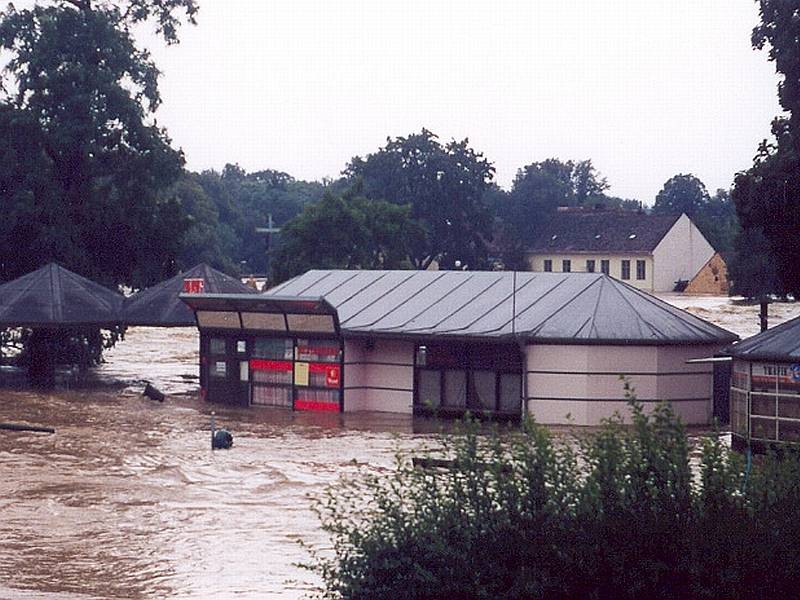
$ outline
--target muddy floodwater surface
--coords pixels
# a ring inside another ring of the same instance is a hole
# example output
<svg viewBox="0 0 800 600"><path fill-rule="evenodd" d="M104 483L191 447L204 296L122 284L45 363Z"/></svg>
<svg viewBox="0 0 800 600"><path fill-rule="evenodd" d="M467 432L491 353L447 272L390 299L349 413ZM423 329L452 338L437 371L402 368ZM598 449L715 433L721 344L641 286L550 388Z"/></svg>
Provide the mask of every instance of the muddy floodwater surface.
<svg viewBox="0 0 800 600"><path fill-rule="evenodd" d="M342 476L354 475L359 469L390 472L397 450L410 451L436 442L436 425L402 416L381 414L323 415L276 410L227 408L202 402L197 398L198 340L196 330L135 328L107 356L107 363L95 372L96 385L88 389L61 389L51 393L6 389L0 390L0 420L55 427L55 434L0 431L0 599L179 598L303 598L318 583L314 575L296 566L310 557L298 540L323 551L329 543L311 507L311 498ZM666 300L747 337L758 331L757 307L732 305L727 299L668 296ZM213 409L218 424L234 433L234 447L229 451L210 451L210 414ZM800 313L797 305L771 305L771 326ZM165 403L154 403L140 395L145 381L151 381L168 395Z"/></svg>

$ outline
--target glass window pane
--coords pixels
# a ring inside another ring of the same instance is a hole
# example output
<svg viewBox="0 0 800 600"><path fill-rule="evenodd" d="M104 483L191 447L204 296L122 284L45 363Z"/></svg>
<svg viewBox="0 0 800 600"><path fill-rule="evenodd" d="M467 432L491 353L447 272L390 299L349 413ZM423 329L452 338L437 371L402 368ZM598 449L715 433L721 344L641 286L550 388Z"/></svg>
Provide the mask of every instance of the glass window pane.
<svg viewBox="0 0 800 600"><path fill-rule="evenodd" d="M595 271L595 260L591 259L587 259L589 260L586 260L586 271L590 273L594 273Z"/></svg>
<svg viewBox="0 0 800 600"><path fill-rule="evenodd" d="M642 280L646 279L646 264L644 260L636 260L637 276L637 280Z"/></svg>
<svg viewBox="0 0 800 600"><path fill-rule="evenodd" d="M418 375L418 388L417 401L419 405L434 408L441 406L441 388L440 371L426 370L419 370Z"/></svg>
<svg viewBox="0 0 800 600"><path fill-rule="evenodd" d="M768 440L776 440L776 420L763 418L751 417L751 434L753 438Z"/></svg>
<svg viewBox="0 0 800 600"><path fill-rule="evenodd" d="M778 399L779 409L779 416L787 418L800 419L800 397L795 398L791 397L779 397Z"/></svg>
<svg viewBox="0 0 800 600"><path fill-rule="evenodd" d="M209 342L209 350L210 354L218 355L222 355L226 354L226 340L223 338L211 338Z"/></svg>
<svg viewBox="0 0 800 600"><path fill-rule="evenodd" d="M733 389L731 392L731 413L730 417L732 430L737 433L743 435L747 435L747 425L749 417L747 413L747 393Z"/></svg>
<svg viewBox="0 0 800 600"><path fill-rule="evenodd" d="M630 280L630 260L621 260L621 279L626 280Z"/></svg>
<svg viewBox="0 0 800 600"><path fill-rule="evenodd" d="M776 397L772 395L752 394L751 401L751 414L756 415L769 416L776 417Z"/></svg>
<svg viewBox="0 0 800 600"><path fill-rule="evenodd" d="M284 338L257 338L255 341L253 357L263 358L289 360L293 359L293 340Z"/></svg>
<svg viewBox="0 0 800 600"><path fill-rule="evenodd" d="M339 342L336 340L308 340L298 339L297 344L297 360L308 362L338 362L340 350Z"/></svg>
<svg viewBox="0 0 800 600"><path fill-rule="evenodd" d="M447 370L444 372L445 380L443 405L449 407L466 408L466 400L467 396L466 383L466 372L461 370Z"/></svg>
<svg viewBox="0 0 800 600"><path fill-rule="evenodd" d="M779 430L780 440L794 442L800 441L800 422L784 421L779 421Z"/></svg>
<svg viewBox="0 0 800 600"><path fill-rule="evenodd" d="M227 375L227 364L224 360L222 361L213 361L210 366L209 371L210 376L216 378L225 378Z"/></svg>
<svg viewBox="0 0 800 600"><path fill-rule="evenodd" d="M287 318L289 330L296 332L310 332L335 333L333 315L327 315L293 314L288 314Z"/></svg>
<svg viewBox="0 0 800 600"><path fill-rule="evenodd" d="M291 394L291 387L278 387L258 385L252 385L252 403L256 405L292 407Z"/></svg>
<svg viewBox="0 0 800 600"><path fill-rule="evenodd" d="M521 374L501 374L500 379L500 411L508 413L520 414L521 410Z"/></svg>
<svg viewBox="0 0 800 600"><path fill-rule="evenodd" d="M604 274L609 275L610 273L610 262L611 261L603 259L605 260L601 260L601 272Z"/></svg>
<svg viewBox="0 0 800 600"><path fill-rule="evenodd" d="M239 316L237 312L209 311L197 311L197 319L200 327L217 328L231 328L240 329Z"/></svg>
<svg viewBox="0 0 800 600"><path fill-rule="evenodd" d="M286 325L283 314L277 313L251 313L243 312L242 317L243 327L247 329L277 331L286 331Z"/></svg>
<svg viewBox="0 0 800 600"><path fill-rule="evenodd" d="M496 410L496 374L492 371L475 371L472 373L473 381L473 389L476 396L475 402L482 410Z"/></svg>

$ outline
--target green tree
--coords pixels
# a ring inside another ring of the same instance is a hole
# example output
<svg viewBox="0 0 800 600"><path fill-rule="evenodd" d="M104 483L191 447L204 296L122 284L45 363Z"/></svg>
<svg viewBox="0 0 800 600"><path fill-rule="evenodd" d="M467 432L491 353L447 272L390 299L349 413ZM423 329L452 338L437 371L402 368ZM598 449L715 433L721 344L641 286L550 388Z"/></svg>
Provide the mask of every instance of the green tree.
<svg viewBox="0 0 800 600"><path fill-rule="evenodd" d="M773 293L780 289L780 281L773 259L772 249L762 230L756 227L744 229L735 239L733 258L729 265L729 278L732 282L731 293L753 299Z"/></svg>
<svg viewBox="0 0 800 600"><path fill-rule="evenodd" d="M168 43L177 42L176 31L181 10L191 22L196 8L194 0L133 0L92 4L90 0L39 3L18 11L12 3L0 16L0 46L10 57L3 71L1 104L6 127L33 131L31 151L11 161L12 176L24 180L31 168L38 168L50 185L18 189L13 198L3 196L6 212L23 215L38 213L44 218L34 241L2 240L6 253L28 248L36 253L20 262L7 253L1 261L8 276L18 275L32 263L57 260L84 275L110 285L122 283L145 284L172 272L185 223L178 208L169 200L161 200L158 192L179 177L183 156L171 148L165 131L156 126L150 117L160 102L157 85L158 71L146 51L137 48L130 30L139 22L154 20L158 31Z"/></svg>
<svg viewBox="0 0 800 600"><path fill-rule="evenodd" d="M183 238L183 242L177 265L184 270L202 262L229 273L238 273L233 257L237 248L230 247L233 236L224 237L228 232L220 222L218 209L201 184L201 176L194 173L185 173L165 194L177 199L189 218L189 227Z"/></svg>
<svg viewBox="0 0 800 600"><path fill-rule="evenodd" d="M775 63L776 72L783 77L778 86L778 95L782 107L789 115L789 128L795 136L794 144L795 154L800 154L800 149L797 145L800 131L800 46L797 41L800 37L800 20L797 16L800 12L800 0L756 0L759 7L760 23L752 31L752 43L754 48L761 50L768 46L768 58Z"/></svg>
<svg viewBox="0 0 800 600"><path fill-rule="evenodd" d="M363 194L368 198L385 200L395 204L411 206L411 217L418 222L424 234L417 237L408 254L416 268L425 269L435 260L443 268L454 268L456 261L470 268L479 268L485 264L492 230L492 216L485 205L483 196L494 175L494 167L481 154L470 147L467 139L460 141L453 140L443 145L433 133L424 129L418 134L412 134L406 137L388 138L386 146L364 158L354 157L343 173L352 181L360 179L363 185Z"/></svg>
<svg viewBox="0 0 800 600"><path fill-rule="evenodd" d="M605 178L597 173L590 160L578 161L564 161L553 158L530 164L518 170L512 185L506 206L499 211L500 218L505 221L514 238L520 243L531 238L536 233L536 228L543 223L561 206L573 207L607 203L605 192L609 186Z"/></svg>
<svg viewBox="0 0 800 600"><path fill-rule="evenodd" d="M800 147L800 48L797 41L800 34L800 0L759 0L760 24L753 30L752 41L755 49L769 48L769 60L774 61L776 70L781 77L778 87L779 100L788 117L776 118L772 124L772 139L760 145L752 167L736 176L732 193L744 239L738 243L742 248L748 240L763 237L766 242L765 254L760 261L774 266L778 278L767 277L765 283L752 268L740 270L737 285L750 290L757 285L764 285L757 295L792 293L796 299L800 296L800 265L797 260L800 250ZM744 265L758 265L751 257L744 255L739 257ZM754 277L752 284L747 284L746 277Z"/></svg>
<svg viewBox="0 0 800 600"><path fill-rule="evenodd" d="M714 195L710 197L709 201L703 211L695 215L695 222L709 242L718 252L729 253L733 251L736 237L740 230L739 223L734 203L730 191L723 189L718 189Z"/></svg>
<svg viewBox="0 0 800 600"><path fill-rule="evenodd" d="M300 215L287 223L281 233L281 241L272 264L272 280L277 283L313 268L332 269L394 269L411 267L408 257L410 249L422 234L417 225L410 217L411 208L383 201L372 200L351 192L340 197L327 192L319 203L309 205Z"/></svg>
<svg viewBox="0 0 800 600"><path fill-rule="evenodd" d="M692 449L685 430L668 404L659 404L647 416L640 404L632 397L629 427L615 417L598 430L566 439L528 421L516 432L481 432L475 424L467 423L462 434L446 437L439 446L414 452L447 462L445 468L416 466L408 456L400 456L394 471L365 472L332 485L316 504L324 528L332 537L332 552L317 556L312 566L323 577L323 598L481 598L572 600L577 598L633 600L654 598L674 600L709 599L752 600L769 594L782 598L796 598L800 575L785 564L800 551L800 461L796 452L760 457L749 471L720 436L709 436Z"/></svg>
<svg viewBox="0 0 800 600"><path fill-rule="evenodd" d="M763 289L759 295L792 293L796 298L800 297L800 267L797 262L800 251L800 164L796 156L789 120L777 118L773 123L773 133L775 141L762 143L753 165L749 170L738 174L734 180L733 197L743 233L748 232L748 237L763 235L769 255L768 261L773 264L778 275L773 286ZM749 252L742 242L744 252ZM744 271L740 275L753 271Z"/></svg>
<svg viewBox="0 0 800 600"><path fill-rule="evenodd" d="M83 275L112 287L120 284L147 285L173 273L188 222L179 203L161 192L179 177L184 162L181 153L171 148L166 132L155 124L153 114L159 104L158 71L147 51L137 47L131 30L142 22L150 22L167 43L177 43L177 27L183 19L194 22L195 0L124 0L97 2L90 0L54 0L18 10L12 2L0 15L0 47L7 60L0 76L0 128L4 142L0 157L4 173L0 178L0 201L6 221L0 229L0 266L3 278L13 278L49 261L56 261ZM118 330L105 339L90 330L79 335L65 331L60 334L61 347L90 347L79 354L90 362L99 361L100 349L118 338Z"/></svg>
<svg viewBox="0 0 800 600"><path fill-rule="evenodd" d="M215 209L220 253L219 263L225 262L241 273L263 273L267 271L267 239L255 230L260 227L267 227L271 216L273 225L281 226L302 212L307 204L319 201L326 189L322 183L296 180L286 173L270 170L248 173L236 164L227 164L221 172L210 170L194 176ZM197 215L202 221L203 215Z"/></svg>
<svg viewBox="0 0 800 600"><path fill-rule="evenodd" d="M678 174L669 179L658 193L652 210L653 214L670 215L678 215L685 212L690 218L705 210L710 200L709 195L704 184L695 176L691 174Z"/></svg>

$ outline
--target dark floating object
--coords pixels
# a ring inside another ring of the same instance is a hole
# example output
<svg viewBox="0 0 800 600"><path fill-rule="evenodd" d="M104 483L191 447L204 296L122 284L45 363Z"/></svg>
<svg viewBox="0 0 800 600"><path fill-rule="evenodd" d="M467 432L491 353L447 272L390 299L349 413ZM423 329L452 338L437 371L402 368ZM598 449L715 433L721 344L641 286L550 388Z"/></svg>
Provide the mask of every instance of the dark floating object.
<svg viewBox="0 0 800 600"><path fill-rule="evenodd" d="M0 423L0 430L22 431L27 432L55 433L55 429L47 427L35 426L27 425L23 424L9 423Z"/></svg>
<svg viewBox="0 0 800 600"><path fill-rule="evenodd" d="M165 397L164 393L163 393L149 383L147 383L142 394L152 400L160 402L164 401Z"/></svg>
<svg viewBox="0 0 800 600"><path fill-rule="evenodd" d="M233 437L231 433L224 429L219 429L214 432L212 440L212 449L228 449L232 447L233 443Z"/></svg>

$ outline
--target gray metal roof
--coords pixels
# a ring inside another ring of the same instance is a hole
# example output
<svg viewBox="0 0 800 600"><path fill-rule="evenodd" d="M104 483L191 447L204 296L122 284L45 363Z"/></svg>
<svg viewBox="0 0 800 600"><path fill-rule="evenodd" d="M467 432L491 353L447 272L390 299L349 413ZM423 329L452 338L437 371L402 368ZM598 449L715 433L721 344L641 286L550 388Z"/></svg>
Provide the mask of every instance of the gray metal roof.
<svg viewBox="0 0 800 600"><path fill-rule="evenodd" d="M789 362L800 361L800 316L790 320L726 348L725 353L744 359Z"/></svg>
<svg viewBox="0 0 800 600"><path fill-rule="evenodd" d="M20 327L45 328L79 326L112 326L121 323L120 310L124 299L122 295L106 288L54 263L49 264L0 286L0 327Z"/></svg>
<svg viewBox="0 0 800 600"><path fill-rule="evenodd" d="M529 251L535 253L571 252L614 253L651 253L680 218L680 215L652 215L628 211L599 211L571 210L564 212L557 212L540 228L538 233L529 245Z"/></svg>
<svg viewBox="0 0 800 600"><path fill-rule="evenodd" d="M264 293L268 296L322 297L337 309L341 330L347 335L382 335L396 337L448 336L458 338L504 339L514 336L525 340L551 343L662 344L704 344L729 343L737 339L736 335L621 282L599 273L566 273L426 271L370 271L312 270Z"/></svg>
<svg viewBox="0 0 800 600"><path fill-rule="evenodd" d="M202 278L204 282L204 293L223 293L252 294L256 292L238 280L212 268L208 264L201 263L184 272L133 295L125 300L122 317L127 325L168 327L177 326L195 326L194 312L177 296L183 291L183 280L189 278Z"/></svg>

